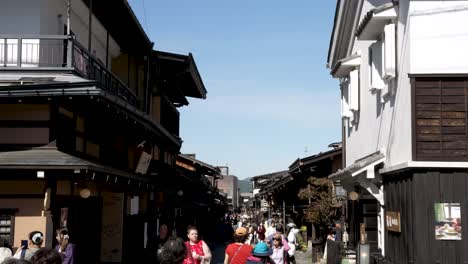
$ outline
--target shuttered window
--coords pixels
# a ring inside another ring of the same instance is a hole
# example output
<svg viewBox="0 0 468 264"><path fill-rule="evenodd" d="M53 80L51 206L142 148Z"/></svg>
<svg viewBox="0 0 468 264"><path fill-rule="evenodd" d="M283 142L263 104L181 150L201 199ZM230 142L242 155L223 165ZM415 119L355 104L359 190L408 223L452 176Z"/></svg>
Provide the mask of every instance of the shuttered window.
<svg viewBox="0 0 468 264"><path fill-rule="evenodd" d="M414 119L413 117L414 127L414 141L413 151L414 159L418 161L468 161L467 149L468 145L467 116L468 110L467 91L468 78L428 78L412 78L413 93L414 97L413 101Z"/></svg>

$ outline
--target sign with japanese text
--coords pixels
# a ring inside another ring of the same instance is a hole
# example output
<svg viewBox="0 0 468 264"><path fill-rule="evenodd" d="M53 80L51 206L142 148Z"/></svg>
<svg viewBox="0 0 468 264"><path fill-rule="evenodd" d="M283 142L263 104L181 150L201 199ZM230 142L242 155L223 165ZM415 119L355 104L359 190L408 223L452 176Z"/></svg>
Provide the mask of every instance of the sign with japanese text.
<svg viewBox="0 0 468 264"><path fill-rule="evenodd" d="M385 223L386 221L386 229L389 231L397 232L401 232L400 217L400 213L398 212L387 211L386 214Z"/></svg>

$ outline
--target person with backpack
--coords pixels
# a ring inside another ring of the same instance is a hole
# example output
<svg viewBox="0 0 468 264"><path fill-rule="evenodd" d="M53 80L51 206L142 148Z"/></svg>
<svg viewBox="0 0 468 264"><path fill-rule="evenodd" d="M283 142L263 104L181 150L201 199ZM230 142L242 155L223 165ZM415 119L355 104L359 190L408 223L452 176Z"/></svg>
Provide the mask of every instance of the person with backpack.
<svg viewBox="0 0 468 264"><path fill-rule="evenodd" d="M287 236L288 244L290 248L290 249L288 252L289 257L288 258L290 263L294 263L295 264L295 258L294 256L296 251L297 245L296 235L298 234L300 230L298 229L294 223L289 223L288 226L289 227L291 228Z"/></svg>
<svg viewBox="0 0 468 264"><path fill-rule="evenodd" d="M228 245L225 251L225 255L224 264L243 264L247 262L247 258L251 256L251 252L253 248L248 244L245 243L247 239L248 233L246 227L240 227L235 230L234 236L234 242Z"/></svg>

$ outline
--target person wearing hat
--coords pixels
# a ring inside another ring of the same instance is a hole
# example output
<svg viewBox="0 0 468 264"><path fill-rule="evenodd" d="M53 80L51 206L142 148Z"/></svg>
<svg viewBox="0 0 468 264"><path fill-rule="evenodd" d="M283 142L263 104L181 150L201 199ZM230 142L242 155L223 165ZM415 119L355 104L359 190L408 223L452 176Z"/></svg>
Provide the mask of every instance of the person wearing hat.
<svg viewBox="0 0 468 264"><path fill-rule="evenodd" d="M247 260L246 264L251 264L264 263L270 264L275 263L271 260L270 256L273 252L271 248L269 248L267 244L263 242L259 242L255 247L252 252L252 256L248 257Z"/></svg>
<svg viewBox="0 0 468 264"><path fill-rule="evenodd" d="M44 236L42 232L38 231L34 231L28 234L28 246L24 246L20 247L13 257L13 258L18 259L30 261L32 256L40 249L44 240Z"/></svg>
<svg viewBox="0 0 468 264"><path fill-rule="evenodd" d="M247 239L248 235L248 230L244 227L240 227L235 230L234 236L234 242L228 245L225 251L225 255L224 264L242 264L246 263L248 257L251 256L252 247L245 243Z"/></svg>

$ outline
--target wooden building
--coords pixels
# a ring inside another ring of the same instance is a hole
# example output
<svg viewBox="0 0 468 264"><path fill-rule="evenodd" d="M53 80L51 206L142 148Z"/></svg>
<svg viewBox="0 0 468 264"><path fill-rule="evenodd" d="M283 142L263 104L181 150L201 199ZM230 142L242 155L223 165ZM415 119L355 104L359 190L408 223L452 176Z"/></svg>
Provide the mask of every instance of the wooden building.
<svg viewBox="0 0 468 264"><path fill-rule="evenodd" d="M45 247L54 245L54 230L62 226L69 228L71 240L79 249L76 263L136 263L141 258L148 232L156 225L156 209L163 201L160 194L173 184L165 179L178 176L176 161L182 142L179 133L179 112L177 108L188 104L187 97L206 99L206 91L192 56L155 51L151 42L136 18L127 1L60 0L7 1L0 12L0 234L17 248L32 230L42 230L46 235Z"/></svg>
<svg viewBox="0 0 468 264"><path fill-rule="evenodd" d="M468 224L466 213L467 204L466 189L468 161L467 150L468 143L466 130L467 124L466 92L468 72L465 31L459 26L468 21L467 3L458 1L378 1L364 0L348 1L338 0L328 56L328 63L332 76L340 81L344 159L344 169L330 176L358 198L357 205L362 203L361 197L365 197L369 204L357 206L352 214L355 224L362 222L377 228L368 232L369 242L374 242L372 255L379 255L392 263L467 263L466 240L468 233L463 226Z"/></svg>
<svg viewBox="0 0 468 264"><path fill-rule="evenodd" d="M311 203L307 200L303 200L298 197L300 190L309 187L308 179L311 177L324 178L342 168L342 159L341 161L342 152L341 148L338 144L336 147L330 150L306 157L297 159L290 165L288 170L255 176L251 178L254 188L254 195L257 209L261 209L270 216L274 212L281 213L285 213L284 221L293 220L298 225L303 224L304 209L308 208Z"/></svg>

